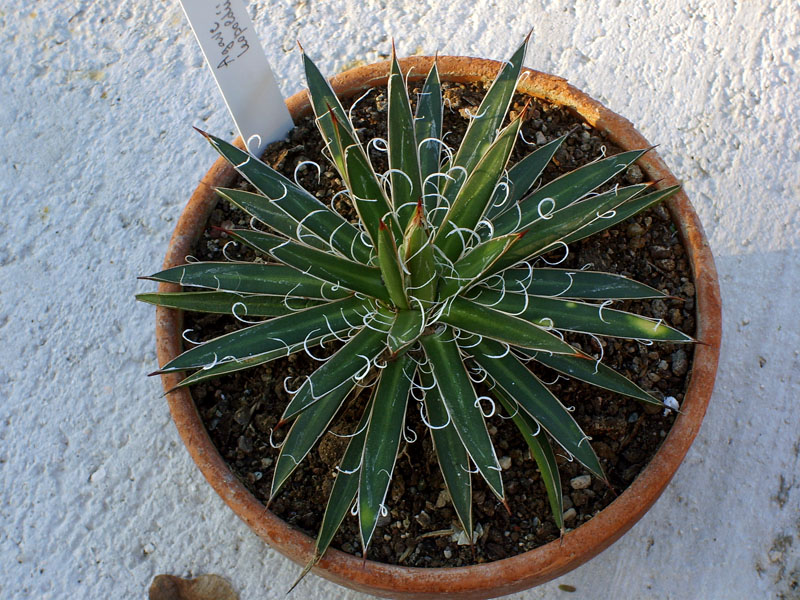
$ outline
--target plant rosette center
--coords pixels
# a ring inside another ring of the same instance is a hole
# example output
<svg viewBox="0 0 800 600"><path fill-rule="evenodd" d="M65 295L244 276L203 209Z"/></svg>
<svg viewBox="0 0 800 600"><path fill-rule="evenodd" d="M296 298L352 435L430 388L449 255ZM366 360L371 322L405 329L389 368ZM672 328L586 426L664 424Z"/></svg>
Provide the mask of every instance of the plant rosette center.
<svg viewBox="0 0 800 600"><path fill-rule="evenodd" d="M666 293L614 273L558 268L543 257L600 232L676 194L678 186L661 189L648 183L606 188L605 184L634 164L647 150L635 150L601 158L541 185L541 175L569 134L543 144L511 166L510 157L528 110L523 110L504 125L518 83L528 40L504 64L470 120L459 148L449 147L443 134L443 96L436 63L429 70L413 113L406 80L393 51L388 78L387 139L362 140L331 86L308 57L303 55L310 100L328 158L346 187L331 198L318 198L290 179L230 143L204 132L206 139L258 192L219 187L215 192L252 217L259 227L225 230L228 236L267 260L259 262L194 262L158 272L147 279L183 285L182 292L141 294L139 300L178 309L233 315L247 326L192 347L161 367L156 373L188 371L179 388L305 351L320 364L291 394L277 425L286 431L273 471L271 501L348 403L366 389L368 398L338 466L309 569L323 555L348 512L357 515L364 556L386 505L410 402L419 404L453 508L467 539L473 539L472 480L480 477L500 502L506 504L502 470L485 421L499 411L507 415L522 436L541 473L555 524L564 531L564 507L556 450L576 460L600 480L606 477L589 439L569 411L527 365L536 362L568 377L655 406L667 405L620 373L566 341L565 332L650 342L693 343L694 339L661 321L610 307L615 300L666 298ZM370 145L387 154L388 171L377 173L369 157ZM332 207L341 193L359 217L352 222ZM312 351L334 339L342 345L330 358L316 358ZM307 160L300 166L323 167Z"/></svg>

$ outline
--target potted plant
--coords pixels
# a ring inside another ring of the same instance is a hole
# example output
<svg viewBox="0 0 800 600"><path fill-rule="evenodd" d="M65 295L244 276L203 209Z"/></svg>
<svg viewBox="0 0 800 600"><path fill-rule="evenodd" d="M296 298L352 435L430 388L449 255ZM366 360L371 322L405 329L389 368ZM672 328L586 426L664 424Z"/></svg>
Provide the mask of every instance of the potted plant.
<svg viewBox="0 0 800 600"><path fill-rule="evenodd" d="M204 133L221 157L195 192L175 231L163 270L149 278L162 282L159 294L141 294L140 299L157 304L159 368L175 422L194 460L221 496L254 531L281 552L333 581L378 595L401 598L484 598L507 594L553 578L591 558L628 530L657 498L674 473L699 428L713 385L720 338L718 290L713 262L697 218L675 180L644 139L625 121L558 78L521 68L528 41L505 63L454 57L416 57L350 70L328 83L307 56L303 56L309 90L286 101L295 120L313 110L331 160L359 219L354 223L234 144ZM612 504L578 528L565 532L564 507L556 451L565 452L602 480L603 466L574 418L525 363L530 361L643 403L675 410L679 406L656 397L565 339L560 330L640 340L693 344L695 339L662 322L609 307L613 299L665 297L664 293L615 274L532 266L535 259L598 232L665 200L691 263L697 295L697 346L691 380L677 419L652 462ZM370 544L386 500L410 402L419 402L453 507L467 540L474 539L471 478L480 478L501 504L505 501L502 472L485 420L498 411L514 422L538 466L561 540L501 561L458 568L418 569L367 561L328 547L344 516L354 507L363 548ZM350 399L359 409L335 478L316 542L277 518L237 480L208 437L187 386L318 347L334 338L342 345L294 390L277 426L287 432L273 469L270 498L274 498ZM624 149L622 153L598 160L537 188L534 183L567 136L544 144L509 169L509 160L527 112L524 108L503 128L514 90L570 108ZM267 263L185 263L220 195L271 229L225 229L225 235L265 257ZM388 172L376 174L365 146L339 100L388 83ZM472 112L461 146L452 149L443 141L441 81L476 81L494 79L480 106ZM241 320L265 319L183 351L181 314L177 309L229 312ZM635 162L654 181L594 192ZM413 115L406 80L425 79ZM235 167L260 193L230 188Z"/></svg>

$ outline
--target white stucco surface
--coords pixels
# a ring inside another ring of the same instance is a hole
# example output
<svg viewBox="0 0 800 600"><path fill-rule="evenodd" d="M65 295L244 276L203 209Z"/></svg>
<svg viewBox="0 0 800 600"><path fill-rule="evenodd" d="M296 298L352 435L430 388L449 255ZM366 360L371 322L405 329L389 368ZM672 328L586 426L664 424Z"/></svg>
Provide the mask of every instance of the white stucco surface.
<svg viewBox="0 0 800 600"><path fill-rule="evenodd" d="M299 570L260 541L216 496L189 458L170 419L158 380L144 375L156 367L152 307L134 303L133 293L153 288L135 277L157 270L182 206L215 156L191 125L232 138L232 124L177 2L52 0L46 3L0 0L0 531L0 596L6 599L142 598L156 573L193 576L212 572L229 578L244 600L282 599ZM487 0L454 4L433 1L278 0L252 3L251 12L285 95L301 89L297 37L327 74L388 52L392 35L401 54L420 52L507 58L532 25L535 41L525 64L561 75L634 122L681 178L703 222L717 261L724 304L724 341L717 385L703 428L680 471L657 504L629 534L601 556L556 581L511 598L600 598L715 599L800 598L800 525L800 336L797 323L800 289L800 9L793 0L618 2L533 1L522 3ZM294 594L294 598L366 599L311 575Z"/></svg>

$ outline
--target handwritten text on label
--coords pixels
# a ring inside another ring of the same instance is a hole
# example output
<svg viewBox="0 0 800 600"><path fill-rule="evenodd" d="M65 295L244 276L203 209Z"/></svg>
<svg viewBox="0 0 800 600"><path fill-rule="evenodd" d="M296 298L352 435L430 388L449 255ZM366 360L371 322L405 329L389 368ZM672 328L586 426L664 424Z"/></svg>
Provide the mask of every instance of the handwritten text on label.
<svg viewBox="0 0 800 600"><path fill-rule="evenodd" d="M226 1L216 5L216 16L220 19L214 22L213 26L210 30L211 38L221 50L221 58L215 67L219 69L226 67L233 63L236 59L241 57L250 49L250 45L245 34L248 28L241 26L236 18L230 0Z"/></svg>

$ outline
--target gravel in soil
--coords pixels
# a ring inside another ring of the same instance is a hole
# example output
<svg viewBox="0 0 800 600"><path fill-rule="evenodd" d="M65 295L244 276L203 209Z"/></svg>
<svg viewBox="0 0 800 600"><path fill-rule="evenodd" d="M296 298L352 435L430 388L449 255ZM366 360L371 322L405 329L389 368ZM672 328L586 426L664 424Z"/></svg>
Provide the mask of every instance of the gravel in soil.
<svg viewBox="0 0 800 600"><path fill-rule="evenodd" d="M407 420L411 442L402 444L387 502L388 514L381 519L368 552L369 559L394 564L424 567L460 566L496 560L519 554L559 538L559 532L553 520L540 474L514 424L497 415L487 421L501 464L510 514L496 499L479 477L473 477L473 504L476 539L472 548L460 529L433 452L431 441L414 402L410 402ZM672 425L674 414L561 376L538 364L530 367L573 412L574 417L588 435L608 477L609 485L589 476L581 465L559 456L567 529L576 527L602 510L637 477L659 446ZM258 498L266 502L278 450L270 443L279 444L283 431L272 432L289 398L283 382L292 390L320 364L302 352L271 363L194 386L191 391L212 440L240 480ZM667 299L615 302L614 307L657 318L692 335L695 329L694 290L687 258L665 207L656 207L600 234L572 245L562 267L578 269L588 267L629 276L669 294ZM660 398L670 394L682 403L694 350L688 345L657 344L646 346L634 341L569 334L568 341L599 358L601 352L605 362ZM620 151L602 135L565 109L534 100L511 161L519 160L532 149L572 131L542 176L545 182L603 155ZM315 537L334 476L334 472L348 440L327 432L269 507L277 516ZM322 143L311 118L305 118L284 141L270 145L263 160L325 201L342 188L342 182L322 154ZM445 84L445 127L451 147L458 147L470 116L478 106L485 90L477 85ZM376 89L358 102L351 116L362 140L386 136L386 90ZM188 314L185 322L199 341L242 327L232 316ZM226 234L208 228L193 253L200 260L222 260ZM333 546L361 557L357 521L348 515L333 542ZM221 202L208 223L225 228L250 226L249 216ZM351 401L331 427L339 435L353 432L366 393ZM644 174L636 164L605 187L642 182ZM386 155L372 147L370 157L379 173L387 170ZM225 254L238 260L258 260L251 252L230 246ZM352 219L355 213L342 195L333 202L336 209ZM529 98L516 96L509 116L519 113ZM323 167L318 179L315 167L294 168L309 159ZM337 350L330 343L318 356ZM562 249L548 260L561 260Z"/></svg>

